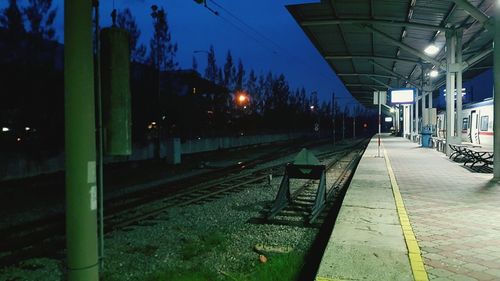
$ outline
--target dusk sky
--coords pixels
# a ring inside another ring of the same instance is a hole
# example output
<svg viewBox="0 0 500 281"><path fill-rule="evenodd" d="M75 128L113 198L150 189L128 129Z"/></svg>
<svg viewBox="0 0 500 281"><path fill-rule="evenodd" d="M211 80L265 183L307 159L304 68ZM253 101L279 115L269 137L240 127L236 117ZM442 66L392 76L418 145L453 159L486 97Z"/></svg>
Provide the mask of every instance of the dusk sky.
<svg viewBox="0 0 500 281"><path fill-rule="evenodd" d="M192 53L196 50L209 50L210 43L214 45L218 66L224 65L227 50L230 49L235 60L241 57L248 74L251 67L258 73L267 73L270 69L274 74L284 73L292 88L304 86L308 92L317 91L321 100L330 100L332 92L335 92L339 103L351 103L355 101L345 89L332 70L322 58L285 7L285 5L312 2L319 2L308 0L257 0L253 1L207 0L208 6L220 13L220 17L215 15L207 9L192 0L109 0L100 2L101 26L105 27L111 24L110 14L113 7L119 10L130 8L142 32L140 40L148 46L152 33L151 6L154 4L165 7L173 41L178 43L177 59L181 68L191 68L193 54L199 63L198 69L203 75L207 58L205 53ZM53 4L57 9L56 29L58 41L63 42L64 38L63 29L63 0L54 0ZM26 0L18 0L20 6L25 5ZM7 1L1 1L0 8L4 8Z"/></svg>

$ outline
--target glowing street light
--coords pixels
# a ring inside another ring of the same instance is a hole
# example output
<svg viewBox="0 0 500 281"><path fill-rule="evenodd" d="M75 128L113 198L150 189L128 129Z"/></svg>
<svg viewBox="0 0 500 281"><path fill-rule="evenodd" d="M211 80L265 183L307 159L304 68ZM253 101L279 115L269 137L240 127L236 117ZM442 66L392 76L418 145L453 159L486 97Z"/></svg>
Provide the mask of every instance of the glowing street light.
<svg viewBox="0 0 500 281"><path fill-rule="evenodd" d="M7 132L11 130L7 127L2 127L2 132Z"/></svg>
<svg viewBox="0 0 500 281"><path fill-rule="evenodd" d="M249 97L247 93L243 91L238 91L236 94L236 101L238 105L243 106L247 106L249 102Z"/></svg>
<svg viewBox="0 0 500 281"><path fill-rule="evenodd" d="M245 102L247 99L247 97L245 95L241 94L238 96L238 101L241 103Z"/></svg>

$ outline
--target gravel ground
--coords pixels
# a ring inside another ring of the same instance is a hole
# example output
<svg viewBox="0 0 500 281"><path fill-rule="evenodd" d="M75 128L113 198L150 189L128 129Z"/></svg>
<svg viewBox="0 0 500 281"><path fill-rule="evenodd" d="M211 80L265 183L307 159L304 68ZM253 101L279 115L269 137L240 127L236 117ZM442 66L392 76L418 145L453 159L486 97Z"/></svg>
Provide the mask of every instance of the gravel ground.
<svg viewBox="0 0 500 281"><path fill-rule="evenodd" d="M207 268L217 273L224 272L241 272L259 266L259 256L253 249L256 244L290 247L301 254L307 252L317 233L318 229L278 225L258 224L248 223L250 219L260 217L260 211L274 199L282 177L274 177L271 186L265 183L255 184L240 192L227 195L219 199L202 204L170 209L153 220L106 235L105 243L106 255L103 280L143 280L152 273L166 271L176 272L196 268ZM0 280L64 280L64 262L52 259L31 259L16 267L0 269ZM327 173L327 185L333 182L333 173ZM315 150L315 152L326 151L328 145ZM222 281L224 276L219 275Z"/></svg>

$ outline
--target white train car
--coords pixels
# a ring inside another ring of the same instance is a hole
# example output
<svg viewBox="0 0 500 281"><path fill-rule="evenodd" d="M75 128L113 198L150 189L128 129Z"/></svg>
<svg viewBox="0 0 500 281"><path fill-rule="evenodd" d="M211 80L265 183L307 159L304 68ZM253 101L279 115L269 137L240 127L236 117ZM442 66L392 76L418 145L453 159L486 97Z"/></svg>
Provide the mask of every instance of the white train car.
<svg viewBox="0 0 500 281"><path fill-rule="evenodd" d="M489 99L481 102L468 104L463 106L462 117L463 117L459 125L461 128L461 133L462 141L476 144L489 145L493 145L493 100ZM445 111L441 111L437 117L437 128L436 135L443 138L446 136L446 115Z"/></svg>

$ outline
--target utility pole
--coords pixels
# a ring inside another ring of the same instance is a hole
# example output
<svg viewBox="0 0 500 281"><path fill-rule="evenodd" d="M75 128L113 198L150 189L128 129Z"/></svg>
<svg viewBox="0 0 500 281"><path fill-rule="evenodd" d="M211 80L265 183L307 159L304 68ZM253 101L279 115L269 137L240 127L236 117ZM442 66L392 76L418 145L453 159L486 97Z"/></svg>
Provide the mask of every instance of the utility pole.
<svg viewBox="0 0 500 281"><path fill-rule="evenodd" d="M356 136L355 132L356 128L356 116L355 114L357 113L354 113L353 116L353 138L354 140Z"/></svg>
<svg viewBox="0 0 500 281"><path fill-rule="evenodd" d="M342 115L343 118L342 119L342 140L346 139L345 138L345 107Z"/></svg>
<svg viewBox="0 0 500 281"><path fill-rule="evenodd" d="M65 122L65 161L66 171L65 175L66 191L66 233L68 280L73 281L95 281L99 280L97 241L97 202L95 121L93 51L92 42L92 1L84 0L64 1L64 32L65 36L64 53Z"/></svg>
<svg viewBox="0 0 500 281"><path fill-rule="evenodd" d="M95 95L97 114L97 128L98 140L97 159L98 157L97 168L98 204L98 244L99 266L102 271L104 264L104 185L104 174L103 167L104 163L103 159L104 149L103 123L102 106L101 83L100 37L99 14L99 0L93 0L93 5L95 13L95 29L94 33L95 39L95 63L94 67L95 71ZM116 9L113 14L116 18ZM113 26L115 23L115 17L113 20Z"/></svg>
<svg viewBox="0 0 500 281"><path fill-rule="evenodd" d="M336 93L332 92L332 116L333 134L333 140L334 150L335 148L335 144L336 130L335 117L336 113L335 102L335 94Z"/></svg>
<svg viewBox="0 0 500 281"><path fill-rule="evenodd" d="M157 80L157 103L158 101L157 110L157 118L156 122L157 130L156 139L155 156L157 160L161 160L161 138L162 124L163 120L161 110L161 77L160 46L159 25L162 21L164 16L163 10L158 10L158 7L155 5L152 6L152 16L155 22L154 26L155 28L155 33L154 35L156 39L156 58Z"/></svg>

